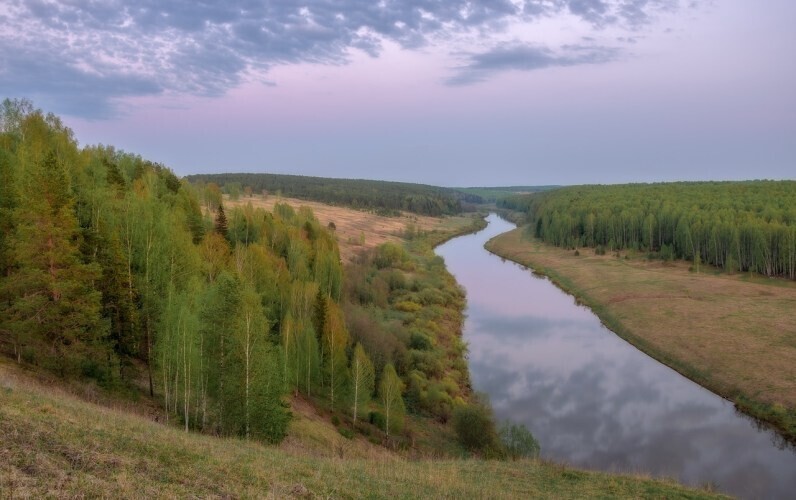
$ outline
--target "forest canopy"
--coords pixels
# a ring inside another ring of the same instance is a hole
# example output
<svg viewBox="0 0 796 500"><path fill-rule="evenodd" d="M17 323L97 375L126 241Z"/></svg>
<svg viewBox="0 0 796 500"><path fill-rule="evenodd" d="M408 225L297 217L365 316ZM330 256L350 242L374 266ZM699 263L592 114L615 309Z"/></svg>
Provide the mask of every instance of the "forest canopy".
<svg viewBox="0 0 796 500"><path fill-rule="evenodd" d="M0 112L0 353L20 364L68 379L88 380L108 390L147 392L162 408L164 417L190 430L276 442L285 437L290 418L288 394L303 395L356 422L369 421L391 436L401 431L406 410L447 421L455 405L464 405L470 392L464 345L459 336L465 296L422 238L407 245L385 244L344 272L334 233L319 223L309 208L277 203L271 212L245 204L226 210L220 195L213 204L199 203L204 191L176 176L168 167L104 145L79 147L71 131L56 115L43 113L26 100L4 100ZM458 202L453 197L428 191L425 211L454 210ZM409 191L398 189L392 195L408 196Z"/></svg>
<svg viewBox="0 0 796 500"><path fill-rule="evenodd" d="M546 242L565 248L594 247L601 251L631 249L656 253L665 259L674 258L692 261L697 269L702 262L730 271L742 271L796 279L796 181L761 181L736 182L693 182L567 187L547 192L507 198L499 202L499 206L525 212L534 235Z"/></svg>

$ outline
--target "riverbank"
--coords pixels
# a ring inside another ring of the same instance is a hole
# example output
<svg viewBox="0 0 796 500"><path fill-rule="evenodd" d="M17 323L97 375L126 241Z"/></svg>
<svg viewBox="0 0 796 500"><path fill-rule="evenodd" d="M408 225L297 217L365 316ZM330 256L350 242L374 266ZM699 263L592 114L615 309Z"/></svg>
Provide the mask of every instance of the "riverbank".
<svg viewBox="0 0 796 500"><path fill-rule="evenodd" d="M735 402L739 409L774 426L787 440L796 441L796 326L792 314L796 298L796 283L704 271L698 274L689 271L687 264L650 261L640 256L596 256L591 249L581 249L579 254L523 238L523 229L516 229L492 239L485 246L490 252L528 267L545 276L594 311L606 326L644 352L712 391Z"/></svg>

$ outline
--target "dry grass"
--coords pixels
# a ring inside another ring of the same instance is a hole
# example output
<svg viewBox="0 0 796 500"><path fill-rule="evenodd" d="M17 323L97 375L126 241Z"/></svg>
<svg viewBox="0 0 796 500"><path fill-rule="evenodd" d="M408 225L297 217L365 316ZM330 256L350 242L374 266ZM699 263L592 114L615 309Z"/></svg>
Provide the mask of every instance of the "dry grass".
<svg viewBox="0 0 796 500"><path fill-rule="evenodd" d="M276 203L285 203L297 209L302 206L310 207L317 219L326 227L332 221L336 227L335 232L343 261L348 262L360 251L373 248L386 242L396 242L402 239L402 235L409 224L414 224L417 229L425 231L448 230L458 225L469 225L472 219L468 217L431 217L405 213L398 217L386 217L370 212L298 199L273 196L254 195L250 198L244 197L234 201L225 196L224 204L230 207L240 206L250 203L255 207L260 207L271 211ZM363 235L364 243L360 243Z"/></svg>
<svg viewBox="0 0 796 500"><path fill-rule="evenodd" d="M177 497L228 498L429 498L583 498L587 497L710 498L710 493L688 489L671 482L574 470L560 465L536 461L506 463L474 461L411 461L389 456L369 456L365 458L319 457L314 450L299 453L235 439L223 439L187 433L134 414L102 407L16 376L10 368L0 364L0 497L5 498L173 498Z"/></svg>
<svg viewBox="0 0 796 500"><path fill-rule="evenodd" d="M494 238L486 245L490 251L550 276L560 286L594 309L607 325L650 354L673 366L719 394L729 397L742 395L755 401L796 410L796 283L766 278L723 274L704 266L699 273L690 271L687 262L665 263L631 255L629 259L595 255L591 249L581 249L580 254L525 239L521 228Z"/></svg>

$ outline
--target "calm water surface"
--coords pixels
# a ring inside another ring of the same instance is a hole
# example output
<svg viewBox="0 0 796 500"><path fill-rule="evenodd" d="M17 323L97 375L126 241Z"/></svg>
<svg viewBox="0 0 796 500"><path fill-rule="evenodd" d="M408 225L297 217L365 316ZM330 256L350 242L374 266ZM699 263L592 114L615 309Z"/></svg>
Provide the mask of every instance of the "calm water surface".
<svg viewBox="0 0 796 500"><path fill-rule="evenodd" d="M437 248L450 271L467 291L468 307L464 335L469 345L469 361L474 388L489 395L497 417L524 423L541 443L543 457L583 467L612 471L645 472L657 476L667 476L695 486L711 483L721 491L746 498L796 498L796 454L792 448L784 448L775 434L757 428L752 420L735 412L733 405L642 353L601 325L597 317L547 280L534 276L529 270L490 254L482 248L487 239L516 227L492 214L487 228L477 234L459 237Z"/></svg>

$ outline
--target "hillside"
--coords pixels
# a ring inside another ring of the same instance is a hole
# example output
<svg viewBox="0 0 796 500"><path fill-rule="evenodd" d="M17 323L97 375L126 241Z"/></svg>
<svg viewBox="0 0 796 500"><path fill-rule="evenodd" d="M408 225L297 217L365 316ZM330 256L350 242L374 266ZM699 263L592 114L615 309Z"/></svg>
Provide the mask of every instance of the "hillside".
<svg viewBox="0 0 796 500"><path fill-rule="evenodd" d="M580 471L540 461L499 462L470 460L408 461L388 452L350 459L345 445L338 448L334 458L320 458L297 447L289 451L234 438L219 438L184 432L141 416L88 403L66 393L34 382L16 368L0 363L0 483L0 493L4 498L67 497L188 497L262 497L295 498L311 497L374 498L577 498L603 496L622 497L712 498L716 495L686 488L667 481Z"/></svg>

